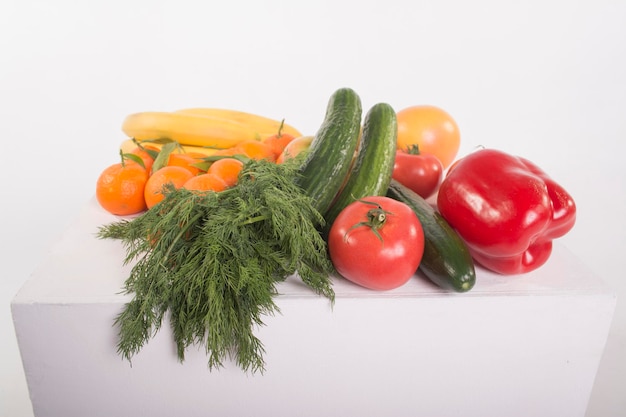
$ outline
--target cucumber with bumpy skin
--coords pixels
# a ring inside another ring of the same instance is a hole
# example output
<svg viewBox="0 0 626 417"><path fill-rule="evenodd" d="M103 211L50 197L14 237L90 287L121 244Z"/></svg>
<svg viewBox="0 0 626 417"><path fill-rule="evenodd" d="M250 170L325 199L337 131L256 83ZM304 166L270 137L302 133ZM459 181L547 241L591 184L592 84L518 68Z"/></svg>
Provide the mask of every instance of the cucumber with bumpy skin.
<svg viewBox="0 0 626 417"><path fill-rule="evenodd" d="M393 108L387 103L376 103L367 113L364 119L362 134L356 158L351 169L346 183L325 216L327 233L335 219L343 209L356 200L371 196L384 196L391 181L397 146L397 125L396 114Z"/></svg>
<svg viewBox="0 0 626 417"><path fill-rule="evenodd" d="M436 284L445 289L451 289L458 292L467 292L473 288L476 278L474 262L465 243L457 233L435 209L419 195L398 182L392 179L386 196L407 204L416 214L422 225L425 240L423 256L418 270Z"/></svg>
<svg viewBox="0 0 626 417"><path fill-rule="evenodd" d="M325 117L311 144L306 157L300 168L300 176L297 182L306 194L313 199L316 209L324 216L339 192L347 177L358 145L362 112L361 100L354 90L347 88L341 88L334 92L330 98L327 107Z"/></svg>

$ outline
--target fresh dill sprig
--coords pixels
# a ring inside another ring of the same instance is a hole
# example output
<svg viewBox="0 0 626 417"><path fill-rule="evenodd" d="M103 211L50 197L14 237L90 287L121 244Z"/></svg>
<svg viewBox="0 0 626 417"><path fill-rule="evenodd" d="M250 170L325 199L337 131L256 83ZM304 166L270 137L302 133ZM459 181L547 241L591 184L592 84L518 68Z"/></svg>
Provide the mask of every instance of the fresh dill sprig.
<svg viewBox="0 0 626 417"><path fill-rule="evenodd" d="M297 272L304 283L317 293L334 301L334 293L329 276L334 271L324 241L319 231L325 219L314 207L313 201L296 185L297 167L293 164L277 164L265 161L250 161L244 166L237 186L218 193L212 192L201 193L167 187L165 199L139 217L102 226L97 234L99 238L121 240L126 250L125 264L134 263L123 292L134 295L114 321L119 328L118 352L129 361L160 328L165 314L169 313L179 360L183 361L187 347L198 344L205 348L210 369L223 366L225 359L233 359L245 371L264 372L263 345L254 333L255 327L263 325L263 317L280 311L273 298L278 295L276 285Z"/></svg>

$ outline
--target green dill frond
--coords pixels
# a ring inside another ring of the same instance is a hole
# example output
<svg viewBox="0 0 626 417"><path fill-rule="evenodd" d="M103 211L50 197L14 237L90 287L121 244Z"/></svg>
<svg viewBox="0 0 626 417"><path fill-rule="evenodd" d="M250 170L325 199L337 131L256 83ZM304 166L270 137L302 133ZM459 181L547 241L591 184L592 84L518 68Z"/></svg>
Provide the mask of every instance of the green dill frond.
<svg viewBox="0 0 626 417"><path fill-rule="evenodd" d="M311 201L295 184L298 168L292 164L276 164L265 161L250 161L244 166L237 186L219 193L199 193L181 189L167 188L165 199L137 218L121 221L101 227L98 234L100 238L121 240L126 250L125 263L135 262L124 286L125 291L134 296L114 322L119 330L118 351L128 361L159 330L166 311L169 315L179 360L184 361L185 350L193 344L205 347L210 369L223 366L226 359L232 359L244 370L253 372L264 371L263 345L254 333L256 327L264 325L263 317L280 312L274 300L277 295L276 285L297 272L305 283L316 293L335 300L329 275L333 272L325 242L319 232L324 220Z"/></svg>

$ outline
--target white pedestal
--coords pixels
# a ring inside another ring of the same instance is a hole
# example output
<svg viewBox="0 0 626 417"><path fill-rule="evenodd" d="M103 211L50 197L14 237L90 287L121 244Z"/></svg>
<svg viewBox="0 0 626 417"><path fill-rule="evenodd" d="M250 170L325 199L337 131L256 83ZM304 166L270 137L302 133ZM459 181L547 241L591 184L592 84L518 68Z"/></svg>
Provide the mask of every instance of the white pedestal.
<svg viewBox="0 0 626 417"><path fill-rule="evenodd" d="M94 198L55 246L15 297L11 308L35 417L216 416L301 416L426 416L430 417L473 416L584 416L598 364L603 351L615 305L615 294L556 241L552 258L540 270L521 276L501 277L479 268L476 287L466 295L443 292L420 275L398 290L379 292L368 291L341 279L335 279L336 303L332 311L327 300L312 293L295 278L280 285L279 315L267 318L257 333L265 346L266 372L262 375L248 375L231 363L219 371L208 371L204 351L188 351L185 363L178 363L167 323L133 360L132 367L116 353L117 330L112 321L131 297L119 294L131 267L122 267L124 252L119 242L95 239L98 226L117 220L99 208Z"/></svg>

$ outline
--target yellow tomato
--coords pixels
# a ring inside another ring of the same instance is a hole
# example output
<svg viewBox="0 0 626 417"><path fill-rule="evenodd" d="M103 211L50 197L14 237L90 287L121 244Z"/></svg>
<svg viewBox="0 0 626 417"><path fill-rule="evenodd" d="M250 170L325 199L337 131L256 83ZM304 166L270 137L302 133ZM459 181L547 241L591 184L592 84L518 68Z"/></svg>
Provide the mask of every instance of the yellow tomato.
<svg viewBox="0 0 626 417"><path fill-rule="evenodd" d="M441 162L445 170L454 160L460 147L460 132L457 123L445 110L431 105L416 105L400 110L397 114L398 131L397 148L404 150L416 144L419 148L420 153L435 155Z"/></svg>
<svg viewBox="0 0 626 417"><path fill-rule="evenodd" d="M285 147L283 151L279 156L276 161L277 163L281 163L288 159L294 158L296 156L301 152L309 148L314 138L313 136L300 136L290 141Z"/></svg>

